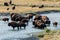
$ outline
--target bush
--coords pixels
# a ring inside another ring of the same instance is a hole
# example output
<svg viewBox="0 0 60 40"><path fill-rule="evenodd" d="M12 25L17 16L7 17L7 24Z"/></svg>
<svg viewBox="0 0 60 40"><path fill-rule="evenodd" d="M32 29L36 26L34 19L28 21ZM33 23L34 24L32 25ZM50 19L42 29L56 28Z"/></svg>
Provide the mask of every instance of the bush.
<svg viewBox="0 0 60 40"><path fill-rule="evenodd" d="M44 37L44 35L40 35L37 37Z"/></svg>
<svg viewBox="0 0 60 40"><path fill-rule="evenodd" d="M46 32L48 33L52 30L47 29L46 28Z"/></svg>

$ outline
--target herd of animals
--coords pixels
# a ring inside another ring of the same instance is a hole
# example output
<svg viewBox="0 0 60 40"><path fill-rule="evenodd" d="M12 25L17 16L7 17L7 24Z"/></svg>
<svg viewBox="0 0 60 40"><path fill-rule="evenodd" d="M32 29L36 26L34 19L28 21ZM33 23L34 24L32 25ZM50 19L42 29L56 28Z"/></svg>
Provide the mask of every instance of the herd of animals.
<svg viewBox="0 0 60 40"><path fill-rule="evenodd" d="M8 26L10 26L14 29L13 30L17 27L18 30L22 28L20 27L24 27L25 30L26 28L26 27L29 23L29 22L32 18L33 22L32 20L32 26L33 24L34 28L45 29L43 28L48 27L46 26L52 24L51 23L51 22L47 16L44 16L31 13L26 14L23 16L16 13L12 13L10 14L11 20L12 21L8 23ZM5 6L14 5L12 8L12 10L15 10L15 6L17 5L11 3L13 2L10 0L10 2L9 3L5 2L4 4ZM30 6L33 8L36 7L43 8L44 6L45 5L38 6L34 5ZM9 21L9 18L6 18L6 17L1 20L5 21ZM55 22L54 21L53 25L57 25L59 23ZM9 8L6 9L9 10ZM33 18L34 16L34 20ZM46 24L47 24L48 25L46 25Z"/></svg>
<svg viewBox="0 0 60 40"><path fill-rule="evenodd" d="M10 14L11 20L12 21L8 23L8 26L11 26L13 29L13 31L16 27L18 30L21 29L23 26L25 30L27 26L28 25L30 20L32 21L32 26L33 24L34 28L43 29L46 27L48 27L46 26L52 24L51 23L51 22L47 16L44 16L31 13L26 14L25 13L23 17L22 15L16 13L12 13ZM1 20L5 21L9 21L9 18L6 18L6 17ZM53 25L57 25L59 23L55 22L54 21ZM34 20L33 18L34 16ZM47 24L48 25L46 25L46 24Z"/></svg>
<svg viewBox="0 0 60 40"><path fill-rule="evenodd" d="M12 5L12 0L9 1L11 2L4 2L4 6L6 6L13 5L12 10L16 10L15 9L17 5L13 4ZM35 5L30 5L29 7L35 8L33 7L43 8L45 6L43 5L39 5L41 6ZM9 8L6 9L9 10Z"/></svg>

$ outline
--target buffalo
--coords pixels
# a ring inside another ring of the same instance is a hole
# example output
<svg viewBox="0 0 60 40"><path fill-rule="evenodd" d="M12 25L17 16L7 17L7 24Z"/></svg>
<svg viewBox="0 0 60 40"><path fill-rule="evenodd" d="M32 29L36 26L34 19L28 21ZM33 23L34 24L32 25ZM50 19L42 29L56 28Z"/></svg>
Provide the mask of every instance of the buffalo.
<svg viewBox="0 0 60 40"><path fill-rule="evenodd" d="M9 10L9 8L6 9Z"/></svg>
<svg viewBox="0 0 60 40"><path fill-rule="evenodd" d="M32 8L37 7L36 5L32 5Z"/></svg>
<svg viewBox="0 0 60 40"><path fill-rule="evenodd" d="M27 17L29 17L29 19L32 19L34 15L33 13L29 13L28 12Z"/></svg>
<svg viewBox="0 0 60 40"><path fill-rule="evenodd" d="M39 15L35 15L34 21L35 20L41 20L41 17L43 16Z"/></svg>
<svg viewBox="0 0 60 40"><path fill-rule="evenodd" d="M39 5L39 8L43 8L44 6L45 5L41 5L40 7Z"/></svg>
<svg viewBox="0 0 60 40"><path fill-rule="evenodd" d="M8 26L10 26L14 29L13 30L17 27L18 31L19 29L18 23L17 23L13 21L13 22L8 23Z"/></svg>
<svg viewBox="0 0 60 40"><path fill-rule="evenodd" d="M10 5L6 2L4 2L4 6L8 6Z"/></svg>
<svg viewBox="0 0 60 40"><path fill-rule="evenodd" d="M33 23L34 26L39 28L44 29L47 25L46 24L50 25L51 22L50 21L48 17L47 16L35 15L35 17Z"/></svg>
<svg viewBox="0 0 60 40"><path fill-rule="evenodd" d="M12 21L16 21L16 19L18 16L18 14L14 13L11 14L11 19Z"/></svg>
<svg viewBox="0 0 60 40"><path fill-rule="evenodd" d="M50 24L51 23L48 17L46 16L42 16L42 19L45 24Z"/></svg>
<svg viewBox="0 0 60 40"><path fill-rule="evenodd" d="M24 27L24 30L26 28L26 24L21 21L18 22L18 23L14 21L9 23L8 22L8 26L10 26L14 29L13 30L17 27L18 31L20 27L21 30L21 27Z"/></svg>
<svg viewBox="0 0 60 40"><path fill-rule="evenodd" d="M21 27L25 27L23 28L26 29L26 24L24 22L20 21L18 24L21 30Z"/></svg>
<svg viewBox="0 0 60 40"><path fill-rule="evenodd" d="M58 22L54 22L53 25L57 26L58 24Z"/></svg>
<svg viewBox="0 0 60 40"><path fill-rule="evenodd" d="M43 29L47 26L40 20L35 20L33 23L33 24L35 27L36 29L36 27L40 29Z"/></svg>
<svg viewBox="0 0 60 40"><path fill-rule="evenodd" d="M9 4L11 5L12 4L12 0L10 0Z"/></svg>
<svg viewBox="0 0 60 40"><path fill-rule="evenodd" d="M22 21L27 23L28 24L29 19L30 21L30 16L23 16L16 14L12 13L11 16L11 20L14 21L19 22L17 21Z"/></svg>
<svg viewBox="0 0 60 40"><path fill-rule="evenodd" d="M9 18L4 18L1 20L5 21L9 21Z"/></svg>
<svg viewBox="0 0 60 40"><path fill-rule="evenodd" d="M14 6L13 5L12 10L15 10L16 7Z"/></svg>
<svg viewBox="0 0 60 40"><path fill-rule="evenodd" d="M50 21L48 17L46 16L36 15L34 19L35 20L41 20L46 24L50 24Z"/></svg>
<svg viewBox="0 0 60 40"><path fill-rule="evenodd" d="M11 13L13 14L10 14L12 22L13 21L20 21L24 18L22 16L15 13Z"/></svg>

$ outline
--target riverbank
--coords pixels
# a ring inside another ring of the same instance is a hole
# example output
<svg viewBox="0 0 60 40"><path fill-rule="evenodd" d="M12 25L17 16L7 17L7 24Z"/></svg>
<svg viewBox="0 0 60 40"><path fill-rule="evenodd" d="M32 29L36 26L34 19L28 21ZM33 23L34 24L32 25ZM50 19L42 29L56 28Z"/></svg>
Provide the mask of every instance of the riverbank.
<svg viewBox="0 0 60 40"><path fill-rule="evenodd" d="M12 7L14 6L8 6L10 7L4 6L0 6L0 13L7 13L11 12L20 13L21 14L22 13L26 13L33 12L31 13L38 12L44 12L53 10L58 11L60 11L60 7L46 7L42 8L34 7L35 8L29 7L18 6L17 5L15 10L12 10ZM9 10L6 9L9 8Z"/></svg>
<svg viewBox="0 0 60 40"><path fill-rule="evenodd" d="M47 32L45 30L44 32L32 33L40 40L60 40L60 30L55 30Z"/></svg>

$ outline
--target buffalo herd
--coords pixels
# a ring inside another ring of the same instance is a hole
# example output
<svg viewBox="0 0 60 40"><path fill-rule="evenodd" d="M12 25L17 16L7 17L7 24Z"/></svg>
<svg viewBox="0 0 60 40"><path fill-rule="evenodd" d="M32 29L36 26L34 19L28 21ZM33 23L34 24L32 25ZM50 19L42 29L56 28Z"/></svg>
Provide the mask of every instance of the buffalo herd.
<svg viewBox="0 0 60 40"><path fill-rule="evenodd" d="M33 8L35 7L42 8L45 6L43 5L40 6L34 5L30 6Z"/></svg>
<svg viewBox="0 0 60 40"><path fill-rule="evenodd" d="M24 16L14 13L12 13L11 15L10 13L11 19L12 22L8 23L8 27L9 26L13 27L13 30L16 26L17 27L19 31L19 27L21 30L21 27L25 27L23 28L26 29L26 27L28 24L29 20L33 18L33 15L31 14L26 14L26 16Z"/></svg>
<svg viewBox="0 0 60 40"><path fill-rule="evenodd" d="M1 20L5 21L9 21L9 18L4 18Z"/></svg>
<svg viewBox="0 0 60 40"><path fill-rule="evenodd" d="M47 16L35 15L35 17L33 23L34 26L40 28L40 29L44 29L46 26L46 24L50 25L50 21L48 17Z"/></svg>
<svg viewBox="0 0 60 40"><path fill-rule="evenodd" d="M17 13L11 13L10 16L11 17L11 22L8 23L8 26L11 26L13 28L13 31L16 27L18 30L21 29L23 27L25 30L29 23L31 21L34 28L43 29L48 26L47 25L50 25L51 24L51 22L47 16L37 15L38 14L28 13L28 14L24 14L25 15L17 14ZM9 18L4 18L2 19L3 21L9 21ZM57 25L59 23L55 22L53 23L53 25ZM31 19L33 19L31 20Z"/></svg>

